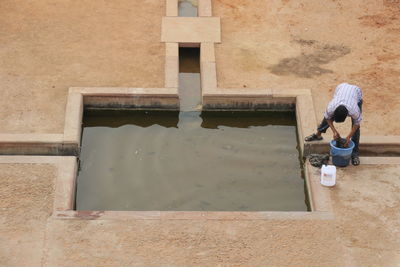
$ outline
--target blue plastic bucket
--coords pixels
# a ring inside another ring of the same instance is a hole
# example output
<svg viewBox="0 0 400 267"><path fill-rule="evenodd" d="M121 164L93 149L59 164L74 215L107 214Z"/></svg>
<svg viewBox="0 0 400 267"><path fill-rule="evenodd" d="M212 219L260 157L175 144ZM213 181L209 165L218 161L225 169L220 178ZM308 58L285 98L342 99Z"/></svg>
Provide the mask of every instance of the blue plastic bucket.
<svg viewBox="0 0 400 267"><path fill-rule="evenodd" d="M348 148L337 148L336 146L336 142L337 141L333 140L330 142L331 150L332 161L334 165L340 167L344 167L348 166L350 161L352 152L355 145L353 141L351 140Z"/></svg>

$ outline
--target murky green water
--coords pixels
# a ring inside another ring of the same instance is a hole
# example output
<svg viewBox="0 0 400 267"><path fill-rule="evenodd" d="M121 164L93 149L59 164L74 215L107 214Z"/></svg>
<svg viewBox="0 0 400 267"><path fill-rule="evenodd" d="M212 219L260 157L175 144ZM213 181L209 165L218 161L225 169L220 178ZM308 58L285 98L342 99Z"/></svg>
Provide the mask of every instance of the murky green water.
<svg viewBox="0 0 400 267"><path fill-rule="evenodd" d="M293 112L201 112L200 63L200 52L198 48L179 48L179 81L180 112L140 111L85 111L80 168L77 181L76 210L109 210L206 211L306 211L304 187L297 148L295 117Z"/></svg>
<svg viewBox="0 0 400 267"><path fill-rule="evenodd" d="M304 182L302 178L297 148L294 113L249 112L221 112L217 113L179 112L115 111L90 112L85 111L80 169L77 182L76 210L115 210L236 211L304 211L308 209L305 203Z"/></svg>

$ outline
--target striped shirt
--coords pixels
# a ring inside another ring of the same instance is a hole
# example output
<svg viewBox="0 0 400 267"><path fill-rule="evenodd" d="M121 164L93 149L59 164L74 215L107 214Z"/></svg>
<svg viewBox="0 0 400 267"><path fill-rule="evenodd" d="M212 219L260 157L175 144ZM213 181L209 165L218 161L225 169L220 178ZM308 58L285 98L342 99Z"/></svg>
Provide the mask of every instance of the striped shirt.
<svg viewBox="0 0 400 267"><path fill-rule="evenodd" d="M354 124L359 125L362 120L362 115L358 104L362 99L362 92L360 88L354 85L351 85L347 83L342 83L336 87L335 93L333 98L328 105L324 115L325 119L332 119L336 108L341 105L343 105L347 108L348 112L348 116L349 116L354 120Z"/></svg>

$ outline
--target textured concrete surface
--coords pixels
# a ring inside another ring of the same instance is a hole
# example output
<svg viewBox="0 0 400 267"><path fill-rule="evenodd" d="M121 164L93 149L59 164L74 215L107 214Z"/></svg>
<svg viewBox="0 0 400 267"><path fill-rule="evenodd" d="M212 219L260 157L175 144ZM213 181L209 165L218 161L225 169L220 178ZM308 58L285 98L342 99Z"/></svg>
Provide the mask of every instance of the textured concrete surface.
<svg viewBox="0 0 400 267"><path fill-rule="evenodd" d="M2 0L0 6L0 56L2 60L0 66L0 133L63 133L64 117L68 88L76 86L81 87L105 86L110 87L118 86L129 87L164 87L164 67L165 53L164 44L160 42L161 34L161 20L165 13L165 1L156 0L136 1L123 0L117 1L56 1L50 0L28 1Z"/></svg>
<svg viewBox="0 0 400 267"><path fill-rule="evenodd" d="M206 266L219 264L228 265L315 266L396 266L400 261L400 219L398 211L400 204L400 165L369 165L339 169L336 188L322 188L329 193L333 204L334 219L326 220L223 220L62 220L51 217L56 171L54 166L43 164L0 164L0 210L1 216L0 265L11 266L76 266L155 265L197 265Z"/></svg>
<svg viewBox="0 0 400 267"><path fill-rule="evenodd" d="M221 40L220 17L163 17L162 22L162 31L161 40L164 42L195 43L206 42L220 42Z"/></svg>
<svg viewBox="0 0 400 267"><path fill-rule="evenodd" d="M247 0L213 0L213 16L221 16L222 44L215 44L218 76L218 88L284 88L297 89L308 88L313 90L313 96L318 120L322 119L322 115L337 85L345 81L359 85L363 90L365 97L363 108L364 120L362 126L362 134L375 135L400 135L400 125L391 121L396 121L400 107L400 94L398 94L398 78L400 74L400 2L393 0L376 1L372 0L289 1L253 1L250 6ZM349 132L350 126L345 125L345 132Z"/></svg>
<svg viewBox="0 0 400 267"><path fill-rule="evenodd" d="M54 190L54 178L56 174L56 170L54 166L48 165L22 164L0 164L0 266L40 266L43 258L43 248L45 240L46 225L52 210Z"/></svg>
<svg viewBox="0 0 400 267"><path fill-rule="evenodd" d="M61 220L51 217L54 202L55 166L46 164L0 164L0 266L34 266L187 265L354 266L398 266L400 260L399 211L400 165L373 165L369 164L338 170L338 185L332 189L324 188L330 195L335 216L333 220L298 220L282 219L237 221L233 220ZM225 0L213 0L213 16L221 17L222 43L215 46L217 76L219 88L265 88L293 90L312 89L316 118L320 117L337 84L345 81L359 85L365 93L363 135L400 135L399 123L389 123L397 120L400 104L398 86L400 49L399 34L400 4L398 0L263 1ZM114 86L159 88L164 86L165 47L161 41L161 20L166 10L165 2L157 0L135 1L46 1L2 0L0 6L0 94L0 134L17 133L62 134L63 130L68 87Z"/></svg>

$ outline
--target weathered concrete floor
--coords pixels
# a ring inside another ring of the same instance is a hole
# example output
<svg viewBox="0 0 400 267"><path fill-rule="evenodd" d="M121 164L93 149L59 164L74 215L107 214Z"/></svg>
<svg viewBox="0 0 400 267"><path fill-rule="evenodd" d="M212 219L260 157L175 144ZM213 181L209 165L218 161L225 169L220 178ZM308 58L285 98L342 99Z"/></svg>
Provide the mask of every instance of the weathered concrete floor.
<svg viewBox="0 0 400 267"><path fill-rule="evenodd" d="M222 17L222 43L216 46L218 86L222 88L269 88L312 89L317 119L320 120L335 88L339 83L346 82L356 84L363 89L364 97L362 134L373 135L400 135L400 125L392 122L397 120L400 110L399 78L400 74L400 2L391 0L377 1L373 0L291 1L254 1L250 2L243 0L214 0L213 5L213 15ZM345 126L347 131L350 126Z"/></svg>
<svg viewBox="0 0 400 267"><path fill-rule="evenodd" d="M319 119L336 85L344 81L357 84L363 89L365 94L363 134L372 135L400 135L400 125L392 122L398 117L400 108L400 95L397 91L400 72L400 2L391 0L376 1L372 0L299 1L256 1L251 4L243 0L213 0L213 15L222 17L222 43L216 46L218 82L220 88L238 87L312 89L317 118ZM165 15L165 2L161 0L104 2L88 0L77 4L69 1L59 2L44 0L31 2L10 0L2 0L0 7L0 56L2 60L0 67L0 133L63 133L67 89L73 86L106 86L163 87L164 45L160 43L161 17Z"/></svg>
<svg viewBox="0 0 400 267"><path fill-rule="evenodd" d="M167 264L188 265L214 265L218 264L231 265L312 266L394 266L400 262L400 216L398 211L400 204L400 165L347 167L338 171L338 185L332 189L324 189L331 191L335 220L258 220L252 221L200 220L61 220L50 217L52 208L55 168L50 165L26 164L2 164L0 170L0 216L1 220L0 235L0 265L11 266L58 266L85 265L98 266Z"/></svg>
<svg viewBox="0 0 400 267"><path fill-rule="evenodd" d="M49 0L29 1L2 0L0 6L0 85L0 133L62 133L63 129L68 88L78 86L164 87L164 44L160 42L161 35L160 30L161 19L165 12L165 2L160 0L140 1L123 0L119 1L55 1Z"/></svg>
<svg viewBox="0 0 400 267"><path fill-rule="evenodd" d="M336 218L332 221L143 221L64 221L51 219L54 189L55 169L52 165L18 164L0 164L0 265L17 266L110 265L154 264L243 265L346 266L396 266L400 261L399 211L400 166L370 166L350 167L338 172L338 186L330 191ZM398 79L400 72L400 29L399 24L400 2L391 0L282 1L252 1L251 6L245 0L213 0L214 15L222 17L222 44L216 46L217 67L219 87L312 88L317 117L320 117L336 85L342 81L358 84L365 92L363 135L400 135L400 126L396 122L400 111L400 97L398 93ZM108 86L163 87L164 46L160 42L160 23L165 11L164 1L155 0L139 1L48 1L2 0L0 6L0 59L0 133L62 133L67 91L70 86Z"/></svg>

